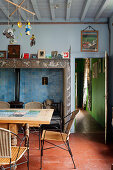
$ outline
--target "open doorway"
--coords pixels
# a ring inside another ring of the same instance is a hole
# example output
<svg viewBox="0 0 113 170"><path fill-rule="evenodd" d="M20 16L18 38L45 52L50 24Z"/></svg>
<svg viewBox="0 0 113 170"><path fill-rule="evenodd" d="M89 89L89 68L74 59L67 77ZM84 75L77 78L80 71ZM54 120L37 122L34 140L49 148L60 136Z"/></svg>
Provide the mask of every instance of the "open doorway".
<svg viewBox="0 0 113 170"><path fill-rule="evenodd" d="M75 102L76 108L78 108L80 109L80 113L76 118L76 126L75 128L76 132L81 133L103 133L104 136L105 120L105 66L105 59L103 58L88 58L82 59L84 58L80 59L76 59L75 62L75 97L76 95Z"/></svg>

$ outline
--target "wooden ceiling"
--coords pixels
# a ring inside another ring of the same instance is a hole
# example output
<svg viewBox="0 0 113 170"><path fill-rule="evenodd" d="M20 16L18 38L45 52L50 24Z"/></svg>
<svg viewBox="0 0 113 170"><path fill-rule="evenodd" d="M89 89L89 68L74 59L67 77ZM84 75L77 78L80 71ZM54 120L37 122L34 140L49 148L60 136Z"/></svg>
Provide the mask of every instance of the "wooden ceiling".
<svg viewBox="0 0 113 170"><path fill-rule="evenodd" d="M33 15L24 10L20 8L10 17L8 16L17 8L14 5L7 2L5 1L7 0L0 0L0 22L7 22L8 20L14 22L16 22L20 20L24 22L25 21L26 22L29 18L30 22L103 22L109 20L107 19L113 15L113 0L25 0L22 5L22 7L27 9L35 13L35 14L34 18ZM12 2L19 4L23 1L21 0L9 0Z"/></svg>

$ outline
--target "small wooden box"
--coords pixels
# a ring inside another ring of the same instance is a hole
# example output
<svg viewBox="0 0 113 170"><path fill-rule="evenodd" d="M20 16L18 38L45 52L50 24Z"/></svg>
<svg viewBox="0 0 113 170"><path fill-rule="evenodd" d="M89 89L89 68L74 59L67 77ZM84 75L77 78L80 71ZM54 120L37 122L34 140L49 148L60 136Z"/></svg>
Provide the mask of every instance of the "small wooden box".
<svg viewBox="0 0 113 170"><path fill-rule="evenodd" d="M8 58L20 58L20 45L8 45Z"/></svg>

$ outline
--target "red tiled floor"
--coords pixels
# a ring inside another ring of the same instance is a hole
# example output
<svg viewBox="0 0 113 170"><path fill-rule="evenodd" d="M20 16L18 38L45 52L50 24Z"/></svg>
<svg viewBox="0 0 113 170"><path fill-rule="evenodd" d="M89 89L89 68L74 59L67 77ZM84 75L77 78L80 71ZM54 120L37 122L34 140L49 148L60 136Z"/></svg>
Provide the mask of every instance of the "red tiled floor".
<svg viewBox="0 0 113 170"><path fill-rule="evenodd" d="M111 170L111 165L113 162L113 145L105 145L104 142L104 135L103 133L99 134L99 133L82 134L78 133L80 134L75 133L77 134L71 134L70 137L70 144L73 154L77 170ZM44 151L43 162L43 170L66 170L73 169L73 165L69 154L65 151L57 148L58 149L53 149ZM37 149L38 145L38 137L32 134L30 134L30 170L36 170L40 169L40 151ZM27 170L27 166L25 165L20 165L22 166L18 166L17 170ZM47 146L46 144L45 142L45 146Z"/></svg>

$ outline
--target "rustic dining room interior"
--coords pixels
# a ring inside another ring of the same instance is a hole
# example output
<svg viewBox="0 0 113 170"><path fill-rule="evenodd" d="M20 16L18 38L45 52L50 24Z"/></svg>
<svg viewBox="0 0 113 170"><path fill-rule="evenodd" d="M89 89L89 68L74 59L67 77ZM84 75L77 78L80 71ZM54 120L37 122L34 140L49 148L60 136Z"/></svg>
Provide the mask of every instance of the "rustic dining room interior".
<svg viewBox="0 0 113 170"><path fill-rule="evenodd" d="M49 170L56 170L60 169L65 170L71 169L90 170L113 170L113 158L112 154L113 146L113 97L112 93L113 81L113 47L113 0L0 0L0 170L8 169L21 170L36 170L40 169Z"/></svg>

